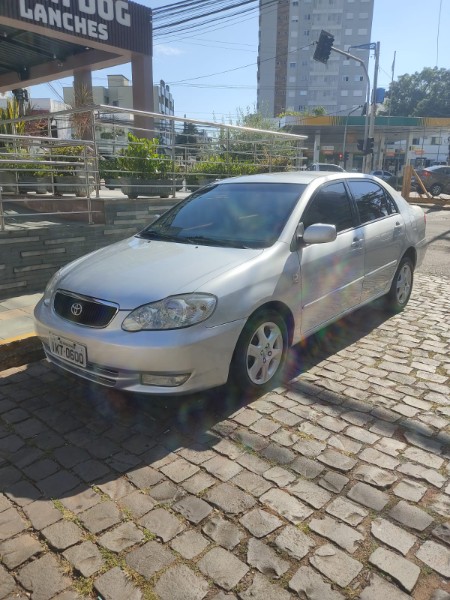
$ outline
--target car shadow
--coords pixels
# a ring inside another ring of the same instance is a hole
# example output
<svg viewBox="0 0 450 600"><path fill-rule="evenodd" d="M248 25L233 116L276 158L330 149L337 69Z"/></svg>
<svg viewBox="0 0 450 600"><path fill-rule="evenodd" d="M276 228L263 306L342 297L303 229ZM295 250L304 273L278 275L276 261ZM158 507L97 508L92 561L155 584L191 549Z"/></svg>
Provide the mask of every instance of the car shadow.
<svg viewBox="0 0 450 600"><path fill-rule="evenodd" d="M158 469L175 459L173 452L190 449L196 452L201 465L201 453L207 452L228 436L244 451L253 452L252 441L260 436L229 420L234 413L259 397L249 396L236 386L224 386L205 392L183 396L149 396L122 393L55 371L45 360L25 366L0 379L0 490L20 506L25 506L36 500L62 500L82 494L94 486L106 485L141 469ZM289 378L298 377L326 358L359 340L388 318L385 313L370 305L326 328L291 349L288 362ZM179 485L180 493L187 494Z"/></svg>

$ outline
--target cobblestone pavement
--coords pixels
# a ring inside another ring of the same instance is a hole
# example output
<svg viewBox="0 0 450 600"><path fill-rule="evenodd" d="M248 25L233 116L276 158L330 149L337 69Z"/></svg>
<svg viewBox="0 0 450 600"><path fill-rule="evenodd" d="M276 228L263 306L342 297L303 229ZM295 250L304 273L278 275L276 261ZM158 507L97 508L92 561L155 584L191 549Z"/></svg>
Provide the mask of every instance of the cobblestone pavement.
<svg viewBox="0 0 450 600"><path fill-rule="evenodd" d="M126 397L57 374L43 361L0 373L0 599L73 600L84 597L117 600L232 600L345 599L376 600L450 600L450 553L450 279L418 274L412 299L403 314L387 318L376 306L367 307L321 333L291 353L292 378L288 386L247 402L228 389L181 399L147 399Z"/></svg>

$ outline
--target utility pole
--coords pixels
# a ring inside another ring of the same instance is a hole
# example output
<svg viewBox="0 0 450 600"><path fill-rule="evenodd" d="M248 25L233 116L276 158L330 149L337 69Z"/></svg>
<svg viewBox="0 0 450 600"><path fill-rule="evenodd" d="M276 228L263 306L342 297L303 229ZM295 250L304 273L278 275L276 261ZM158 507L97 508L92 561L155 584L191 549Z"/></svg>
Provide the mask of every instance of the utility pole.
<svg viewBox="0 0 450 600"><path fill-rule="evenodd" d="M376 111L376 95L379 64L380 46L380 42L376 42L375 47L375 56L374 75L373 79L372 100L370 110L369 133L368 135L369 139L374 138L374 134ZM373 170L374 166L373 161L374 157L374 153L366 155L367 167L367 171Z"/></svg>

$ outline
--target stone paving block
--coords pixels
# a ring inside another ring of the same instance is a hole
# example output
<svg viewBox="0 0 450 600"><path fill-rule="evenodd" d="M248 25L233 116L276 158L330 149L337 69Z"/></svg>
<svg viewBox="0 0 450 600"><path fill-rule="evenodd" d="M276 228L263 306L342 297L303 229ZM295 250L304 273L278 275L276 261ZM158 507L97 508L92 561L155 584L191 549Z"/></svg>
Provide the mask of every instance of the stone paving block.
<svg viewBox="0 0 450 600"><path fill-rule="evenodd" d="M429 452L426 452L420 448L413 447L409 447L404 451L403 455L410 460L414 462L417 462L429 468L439 470L444 463L444 459Z"/></svg>
<svg viewBox="0 0 450 600"><path fill-rule="evenodd" d="M385 454L379 451L374 448L366 448L359 454L359 458L369 463L385 469L392 470L396 469L400 463L398 460L391 456Z"/></svg>
<svg viewBox="0 0 450 600"><path fill-rule="evenodd" d="M100 479L104 476L111 472L109 468L105 463L95 459L91 459L76 465L73 468L74 473L81 479L86 482L94 482Z"/></svg>
<svg viewBox="0 0 450 600"><path fill-rule="evenodd" d="M408 527L419 531L423 531L433 522L433 518L425 512L419 508L408 504L408 503L402 500L389 511L389 516L393 518L397 521Z"/></svg>
<svg viewBox="0 0 450 600"><path fill-rule="evenodd" d="M342 452L356 454L361 450L362 444L356 442L350 438L344 435L334 435L329 438L327 443Z"/></svg>
<svg viewBox="0 0 450 600"><path fill-rule="evenodd" d="M330 584L326 583L319 574L309 567L305 566L301 566L289 582L289 587L301 596L302 592L307 600L344 600L344 596L338 592L332 589Z"/></svg>
<svg viewBox="0 0 450 600"><path fill-rule="evenodd" d="M300 439L298 435L288 430L282 428L275 433L270 436L271 441L279 445L289 447L293 446L296 442Z"/></svg>
<svg viewBox="0 0 450 600"><path fill-rule="evenodd" d="M160 600L202 600L208 591L208 582L197 575L185 565L179 565L170 568L162 574L155 586L155 590Z"/></svg>
<svg viewBox="0 0 450 600"><path fill-rule="evenodd" d="M375 550L369 557L369 562L396 580L406 591L411 592L417 582L420 572L420 570L418 566L410 561L390 551L380 547Z"/></svg>
<svg viewBox="0 0 450 600"><path fill-rule="evenodd" d="M80 479L69 472L64 470L61 470L56 473L36 483L46 498L58 498L67 495L67 492L73 490L79 486L81 482Z"/></svg>
<svg viewBox="0 0 450 600"><path fill-rule="evenodd" d="M361 507L345 499L346 498L337 497L333 502L328 505L326 512L340 519L353 526L359 525L364 518L368 515L367 511Z"/></svg>
<svg viewBox="0 0 450 600"><path fill-rule="evenodd" d="M24 511L34 528L38 530L38 531L62 519L62 515L60 511L56 509L51 501L38 500L24 507Z"/></svg>
<svg viewBox="0 0 450 600"><path fill-rule="evenodd" d="M138 469L132 470L129 472L127 474L128 479L137 487L141 489L148 489L157 484L165 477L161 473L149 466L145 466Z"/></svg>
<svg viewBox="0 0 450 600"><path fill-rule="evenodd" d="M102 568L103 564L103 559L101 554L96 545L89 541L87 541L67 549L63 554L66 559L85 577L90 577Z"/></svg>
<svg viewBox="0 0 450 600"><path fill-rule="evenodd" d="M141 517L148 512L153 509L156 504L156 502L148 495L139 491L133 491L132 493L121 498L119 502L120 506L131 514L135 518Z"/></svg>
<svg viewBox="0 0 450 600"><path fill-rule="evenodd" d="M416 537L399 527L382 518L378 518L371 522L371 529L372 535L382 542L400 552L404 555L406 555L418 539Z"/></svg>
<svg viewBox="0 0 450 600"><path fill-rule="evenodd" d="M227 439L222 439L213 445L216 452L209 451L205 459L201 461L202 463L208 460L217 456L216 451L223 455L225 455L232 460L234 460L243 454L244 451L241 447ZM199 464L198 462L195 464ZM256 422L259 423L260 421Z"/></svg>
<svg viewBox="0 0 450 600"><path fill-rule="evenodd" d="M28 534L24 534L17 537L12 538L0 543L0 554L2 563L6 565L10 570L14 569L25 562L33 556L44 550L44 548L38 540ZM0 593L0 598L2 597Z"/></svg>
<svg viewBox="0 0 450 600"><path fill-rule="evenodd" d="M338 470L346 472L351 470L356 464L356 460L355 460L336 451L332 450L326 450L316 458L318 460L328 466Z"/></svg>
<svg viewBox="0 0 450 600"><path fill-rule="evenodd" d="M180 458L161 468L161 472L163 473L173 481L176 483L179 483L187 479L199 471L199 467L192 464L182 458Z"/></svg>
<svg viewBox="0 0 450 600"><path fill-rule="evenodd" d="M359 597L359 600L410 600L411 596L401 591L398 587L393 585L381 577L373 573L370 577L370 581L368 586L364 588Z"/></svg>
<svg viewBox="0 0 450 600"><path fill-rule="evenodd" d="M264 598L264 600L290 600L290 594L279 586L270 582L262 575L255 573L251 586L244 591L239 593L240 600L254 600L258 598Z"/></svg>
<svg viewBox="0 0 450 600"><path fill-rule="evenodd" d="M242 491L235 486L227 483L222 483L207 491L204 498L228 514L238 514L247 510L253 507L256 501L252 496Z"/></svg>
<svg viewBox="0 0 450 600"><path fill-rule="evenodd" d="M5 491L6 496L12 500L16 504L23 507L29 504L42 497L42 495L38 488L26 480L22 479L22 480L9 486L8 490Z"/></svg>
<svg viewBox="0 0 450 600"><path fill-rule="evenodd" d="M326 440L331 436L330 431L320 427L308 422L304 422L298 427L298 431L309 436L311 436L322 442Z"/></svg>
<svg viewBox="0 0 450 600"><path fill-rule="evenodd" d="M238 463L247 469L257 474L263 474L273 466L267 461L263 460L257 456L252 454L244 454L237 458Z"/></svg>
<svg viewBox="0 0 450 600"><path fill-rule="evenodd" d="M118 567L115 567L94 580L94 586L101 597L113 600L118 600L121 598L125 598L128 600L142 600L142 592L134 584L126 574Z"/></svg>
<svg viewBox="0 0 450 600"><path fill-rule="evenodd" d="M243 516L239 521L244 527L246 527L254 537L259 538L266 536L281 526L283 522L275 516L261 509L254 509Z"/></svg>
<svg viewBox="0 0 450 600"><path fill-rule="evenodd" d="M281 490L274 489L268 492L260 498L261 502L294 524L298 524L309 517L313 511L289 494Z"/></svg>
<svg viewBox="0 0 450 600"><path fill-rule="evenodd" d="M212 510L211 506L203 500L194 496L188 496L173 505L173 509L183 515L186 519L195 524L198 524L210 514Z"/></svg>
<svg viewBox="0 0 450 600"><path fill-rule="evenodd" d="M242 428L240 428L233 432L232 437L239 443L257 452L259 452L265 448L269 443L269 441L261 435L254 433Z"/></svg>
<svg viewBox="0 0 450 600"><path fill-rule="evenodd" d="M271 414L272 418L288 426L295 426L303 419L299 416L287 410L283 409L278 409Z"/></svg>
<svg viewBox="0 0 450 600"><path fill-rule="evenodd" d="M434 529L432 530L432 534L439 539L450 545L450 522L446 522L448 523L443 523L439 525Z"/></svg>
<svg viewBox="0 0 450 600"><path fill-rule="evenodd" d="M210 474L225 482L229 480L236 475L242 470L242 467L234 461L231 460L222 456L218 455L206 461L201 466L206 469Z"/></svg>
<svg viewBox="0 0 450 600"><path fill-rule="evenodd" d="M318 484L322 487L334 493L340 493L350 480L343 475L339 473L332 471L328 471L319 479Z"/></svg>
<svg viewBox="0 0 450 600"><path fill-rule="evenodd" d="M370 465L361 465L353 473L354 477L358 480L384 490L397 481L397 477L392 473L383 469Z"/></svg>
<svg viewBox="0 0 450 600"><path fill-rule="evenodd" d="M324 489L309 481L300 479L288 487L288 491L297 497L311 505L314 508L318 509L322 507L331 499L331 495Z"/></svg>
<svg viewBox="0 0 450 600"><path fill-rule="evenodd" d="M231 482L247 492L257 497L261 496L263 494L273 487L266 479L256 474L245 470L243 470L235 476Z"/></svg>
<svg viewBox="0 0 450 600"><path fill-rule="evenodd" d="M253 431L263 436L271 436L276 431L280 428L280 424L273 421L269 419L262 417L249 428Z"/></svg>
<svg viewBox="0 0 450 600"><path fill-rule="evenodd" d="M151 541L129 552L125 557L126 563L132 568L148 580L156 573L161 570L166 568L175 562L175 555L160 543L155 541Z"/></svg>
<svg viewBox="0 0 450 600"><path fill-rule="evenodd" d="M278 579L289 569L290 563L280 558L274 550L259 540L251 537L248 542L247 561L248 564L258 569L262 573L268 577Z"/></svg>
<svg viewBox="0 0 450 600"><path fill-rule="evenodd" d="M379 436L361 427L353 426L349 426L345 432L346 435L363 443L363 444L367 444L371 445L375 443L375 442L379 440Z"/></svg>
<svg viewBox="0 0 450 600"><path fill-rule="evenodd" d="M276 466L268 470L264 474L264 478L275 483L279 487L284 487L296 479L294 475L285 469Z"/></svg>
<svg viewBox="0 0 450 600"><path fill-rule="evenodd" d="M0 513L0 541L2 541L12 537L18 533L24 531L27 527L25 522L15 508L10 508Z"/></svg>
<svg viewBox="0 0 450 600"><path fill-rule="evenodd" d="M315 546L315 541L297 528L291 525L287 525L275 539L274 542L279 549L288 553L292 557L300 561L309 552L311 548Z"/></svg>
<svg viewBox="0 0 450 600"><path fill-rule="evenodd" d="M278 445L278 444L271 443L265 448L261 451L261 455L269 461L275 463L282 465L287 465L293 461L295 457L295 453L289 449Z"/></svg>
<svg viewBox="0 0 450 600"><path fill-rule="evenodd" d="M179 500L185 496L185 491L170 481L163 481L150 489L149 492L150 496L158 503L165 504L171 504Z"/></svg>
<svg viewBox="0 0 450 600"><path fill-rule="evenodd" d="M441 488L446 482L446 478L444 477L438 472L431 469L427 469L422 466L416 465L412 463L404 463L399 466L397 470L401 473L405 474L416 479L427 481L436 487Z"/></svg>
<svg viewBox="0 0 450 600"><path fill-rule="evenodd" d="M310 557L310 563L318 570L332 581L341 587L347 587L359 573L363 567L360 562L352 558L331 544L326 544L317 549L313 556Z"/></svg>
<svg viewBox="0 0 450 600"><path fill-rule="evenodd" d="M450 578L450 549L433 541L427 541L422 544L416 553L417 558L419 559L441 575L447 578Z"/></svg>
<svg viewBox="0 0 450 600"><path fill-rule="evenodd" d="M244 409L232 417L236 422L242 425L247 427L251 425L261 417L257 412L250 409Z"/></svg>
<svg viewBox="0 0 450 600"><path fill-rule="evenodd" d="M226 590L230 590L236 586L242 578L246 575L249 570L245 564L228 551L221 548L212 548L197 564L204 575L211 578L215 583Z"/></svg>
<svg viewBox="0 0 450 600"><path fill-rule="evenodd" d="M12 593L16 591L16 583L13 577L4 569L2 565L0 565L0 598L3 599L9 597L13 598Z"/></svg>
<svg viewBox="0 0 450 600"><path fill-rule="evenodd" d="M84 487L73 490L69 496L61 498L61 501L65 508L76 514L86 511L88 509L93 507L102 502L102 497L92 489Z"/></svg>
<svg viewBox="0 0 450 600"><path fill-rule="evenodd" d="M422 499L427 490L427 488L418 483L408 479L404 479L392 488L395 495L402 498L413 502L417 502Z"/></svg>
<svg viewBox="0 0 450 600"><path fill-rule="evenodd" d="M357 483L351 488L347 494L349 498L369 508L379 511L383 509L389 501L389 496L383 492L380 491L369 485L362 483Z"/></svg>
<svg viewBox="0 0 450 600"><path fill-rule="evenodd" d="M120 477L101 483L97 484L99 489L105 494L109 496L113 500L118 500L123 497L135 491L135 489L124 477Z"/></svg>
<svg viewBox="0 0 450 600"><path fill-rule="evenodd" d="M74 523L73 521L61 520L54 524L53 524L42 530L43 535L51 546L57 550L63 550L77 543L82 539L84 534L83 530Z"/></svg>
<svg viewBox="0 0 450 600"><path fill-rule="evenodd" d="M182 483L182 486L188 493L195 494L202 492L216 483L216 479L204 472L199 472L190 478L186 480Z"/></svg>
<svg viewBox="0 0 450 600"><path fill-rule="evenodd" d="M211 517L202 527L202 531L218 544L228 550L232 550L236 546L237 546L244 537L244 533L234 524L222 518L220 515L216 514Z"/></svg>
<svg viewBox="0 0 450 600"><path fill-rule="evenodd" d="M312 440L304 439L296 443L293 449L305 456L309 458L315 458L325 450L326 446L325 444L316 440Z"/></svg>
<svg viewBox="0 0 450 600"><path fill-rule="evenodd" d="M157 508L142 517L138 522L141 525L160 538L165 542L170 540L184 530L185 526L178 518L162 508Z"/></svg>
<svg viewBox="0 0 450 600"><path fill-rule="evenodd" d="M183 448L178 452L179 456L196 465L200 465L207 460L215 456L215 452L203 445L195 443L191 446ZM227 453L218 449L218 446L223 442L227 442L231 446L235 446L226 440L221 440L215 447L215 449L222 453Z"/></svg>
<svg viewBox="0 0 450 600"><path fill-rule="evenodd" d="M450 518L450 496L442 494L440 494L435 497L433 501L430 505L430 508L441 515L445 517Z"/></svg>
<svg viewBox="0 0 450 600"><path fill-rule="evenodd" d="M62 566L60 566L56 558L49 554L45 554L44 556L33 561L21 568L17 575L17 578L21 585L32 594L32 597L41 600L48 600L71 585L71 580L64 573Z"/></svg>
<svg viewBox="0 0 450 600"><path fill-rule="evenodd" d="M315 461L303 456L298 456L288 467L303 477L307 479L315 479L319 474L323 472L324 467L316 461Z"/></svg>
<svg viewBox="0 0 450 600"><path fill-rule="evenodd" d="M105 530L121 521L121 515L119 510L112 501L106 501L96 505L84 512L79 514L79 518L85 526L90 532L95 534Z"/></svg>
<svg viewBox="0 0 450 600"><path fill-rule="evenodd" d="M185 532L173 539L170 543L171 548L180 554L186 559L191 559L202 553L205 548L209 545L209 541L204 538L200 533L191 530Z"/></svg>
<svg viewBox="0 0 450 600"><path fill-rule="evenodd" d="M139 543L144 539L144 535L140 529L132 522L126 522L107 532L98 538L98 543L102 546L114 552L120 552L125 549L129 548Z"/></svg>
<svg viewBox="0 0 450 600"><path fill-rule="evenodd" d="M357 550L364 537L354 529L344 524L340 523L326 516L322 519L311 519L309 523L310 529L316 533L332 541L345 550L352 554Z"/></svg>
<svg viewBox="0 0 450 600"><path fill-rule="evenodd" d="M12 505L10 501L4 495L0 493L0 512L2 512L7 509L12 507ZM3 483L3 485L6 485L3 479L0 479ZM0 476L1 478L1 474L0 472Z"/></svg>

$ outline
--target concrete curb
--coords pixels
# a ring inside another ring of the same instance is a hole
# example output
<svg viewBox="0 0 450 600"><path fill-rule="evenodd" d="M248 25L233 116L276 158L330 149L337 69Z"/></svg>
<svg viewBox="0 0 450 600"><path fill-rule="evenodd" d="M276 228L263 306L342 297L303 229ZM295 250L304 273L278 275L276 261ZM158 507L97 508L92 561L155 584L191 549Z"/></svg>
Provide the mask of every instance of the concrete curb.
<svg viewBox="0 0 450 600"><path fill-rule="evenodd" d="M0 363L2 370L21 366L25 364L43 359L45 357L41 342L35 334L31 333L4 340L0 340Z"/></svg>

